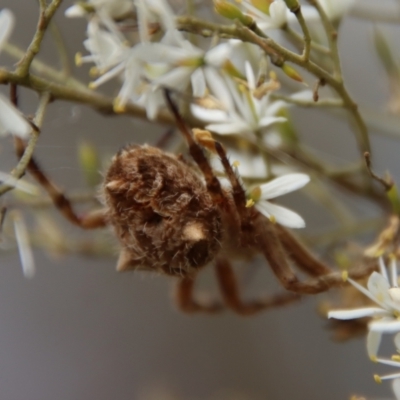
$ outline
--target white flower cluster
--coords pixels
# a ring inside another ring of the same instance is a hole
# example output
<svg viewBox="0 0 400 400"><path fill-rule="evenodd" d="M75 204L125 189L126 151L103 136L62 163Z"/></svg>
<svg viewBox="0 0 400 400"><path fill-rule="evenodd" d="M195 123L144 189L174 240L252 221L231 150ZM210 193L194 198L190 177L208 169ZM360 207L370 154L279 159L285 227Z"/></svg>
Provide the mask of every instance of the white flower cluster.
<svg viewBox="0 0 400 400"><path fill-rule="evenodd" d="M256 20L258 26L264 31L283 28L286 25L294 20L295 16L289 11L284 1L285 0L274 0L269 6L269 2L264 0L243 0L240 3L245 11ZM350 10L355 1L356 0L319 0L320 3L328 18L333 21L338 20ZM308 5L302 5L302 13L307 22L319 21L319 16L315 7Z"/></svg>
<svg viewBox="0 0 400 400"><path fill-rule="evenodd" d="M243 135L252 140L262 137L265 141L268 128L275 124L285 122L286 118L277 115L282 108L288 106L282 101L271 101L270 89L260 93L259 80L265 82L267 75L265 56L257 47L234 40L223 41L206 51L194 45L175 27L175 16L172 9L165 0L112 0L91 0L71 7L65 12L68 17L88 16L87 36L84 45L89 54L85 56L78 55L77 64L89 62L95 64L93 71L98 77L90 84L90 88L96 88L114 77L119 78L122 83L114 104L115 111L123 111L128 103L144 106L148 119L154 119L164 103L163 88L170 88L185 94L190 87L193 101L190 107L194 116L206 123L206 129L222 135ZM290 174L258 187L249 194L250 206L254 206L269 219L289 227L298 228L306 226L304 220L296 213L271 203L267 200L300 188L310 180L305 174ZM115 19L132 12L137 21L138 35L123 36ZM249 165L239 154L234 154L240 162L240 173ZM271 6L271 15L285 3L276 0ZM257 158L265 172L264 161ZM280 86L275 80L275 88Z"/></svg>
<svg viewBox="0 0 400 400"><path fill-rule="evenodd" d="M367 346L367 351L371 360L379 362L383 364L400 367L400 357L397 355L390 360L382 359L377 356L383 333L396 334L394 339L398 353L400 350L400 289L398 285L398 280L397 263L395 258L391 258L388 272L382 258L379 259L380 272L373 272L368 280L366 288L349 278L349 282L377 305L376 307L365 307L352 309L336 310L328 312L328 318L333 318L345 320L368 317L372 318L368 325ZM400 373L393 374L382 376L374 375L377 382L388 379L393 379L393 390L398 400L400 399Z"/></svg>

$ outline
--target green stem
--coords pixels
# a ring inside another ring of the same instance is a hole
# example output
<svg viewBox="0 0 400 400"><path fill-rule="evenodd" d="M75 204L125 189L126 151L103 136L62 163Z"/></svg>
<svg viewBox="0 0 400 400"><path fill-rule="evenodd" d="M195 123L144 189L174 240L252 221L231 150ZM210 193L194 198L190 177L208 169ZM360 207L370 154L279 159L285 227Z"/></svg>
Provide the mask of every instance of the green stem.
<svg viewBox="0 0 400 400"><path fill-rule="evenodd" d="M39 53L41 45L43 39L48 26L54 14L60 5L62 0L53 0L50 5L46 7L45 1L40 1L40 14L36 32L35 33L31 43L28 48L24 56L20 61L16 69L17 74L23 77L28 75L30 66L35 56Z"/></svg>
<svg viewBox="0 0 400 400"><path fill-rule="evenodd" d="M39 93L48 92L53 99L59 99L88 105L98 110L103 113L110 115L116 115L114 108L113 99L98 93L85 87L83 88L55 82L51 82L32 74L24 77L12 72L0 68L0 83L13 83L17 85L29 88ZM146 111L144 108L131 104L127 104L123 114L126 115L132 115L147 120ZM168 111L160 111L155 121L161 123L175 124L175 121Z"/></svg>

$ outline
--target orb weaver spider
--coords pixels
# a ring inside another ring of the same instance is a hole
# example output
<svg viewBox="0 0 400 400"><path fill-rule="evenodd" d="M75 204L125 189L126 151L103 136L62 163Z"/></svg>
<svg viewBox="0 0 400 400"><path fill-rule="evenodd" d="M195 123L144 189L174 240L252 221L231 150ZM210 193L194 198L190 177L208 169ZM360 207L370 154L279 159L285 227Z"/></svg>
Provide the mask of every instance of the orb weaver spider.
<svg viewBox="0 0 400 400"><path fill-rule="evenodd" d="M218 155L231 185L231 189L224 188L210 166L202 145L196 141L171 98L170 92L166 89L165 94L167 103L188 146L189 152L201 175L181 157L147 145L129 145L120 150L113 158L102 185L103 208L82 216L77 215L68 199L41 170L33 158L28 165L28 170L45 189L62 215L72 223L84 229L94 229L110 225L122 245L116 269L122 271L142 269L159 272L177 278L176 299L178 307L185 312L218 312L226 307L241 315L251 315L268 308L283 305L299 299L301 294L313 294L325 291L331 287L344 284L340 272L334 272L311 254L286 228L269 220L253 207L246 207L246 196L245 191L221 144L217 141L212 140L215 151ZM263 255L280 283L288 291L248 301L242 301L239 285L231 264L232 260L250 258L259 253ZM196 300L194 285L199 272L213 262L223 302ZM292 270L291 263L311 278L302 282ZM21 158L26 147L21 139L15 137L17 154ZM366 274L371 269L353 270L351 276L356 279Z"/></svg>

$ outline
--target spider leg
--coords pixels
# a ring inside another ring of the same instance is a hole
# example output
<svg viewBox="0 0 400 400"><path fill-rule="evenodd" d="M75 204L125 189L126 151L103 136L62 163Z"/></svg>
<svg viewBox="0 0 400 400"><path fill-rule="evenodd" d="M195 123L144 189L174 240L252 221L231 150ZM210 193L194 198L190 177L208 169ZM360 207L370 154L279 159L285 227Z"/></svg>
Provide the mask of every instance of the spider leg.
<svg viewBox="0 0 400 400"><path fill-rule="evenodd" d="M216 264L216 273L220 290L227 306L240 315L251 315L269 308L285 305L301 299L301 295L289 292L276 294L272 296L265 297L245 302L241 299L240 294L239 286L233 270L228 260L226 259L218 258Z"/></svg>
<svg viewBox="0 0 400 400"><path fill-rule="evenodd" d="M75 212L69 199L65 196L61 190L57 188L43 172L34 158L31 158L28 164L27 168L32 175L36 180L47 192L56 207L64 217L72 223L84 229L94 229L105 226L107 224L106 217L106 213L104 209L97 210L84 216L78 216ZM16 152L18 157L21 158L25 150L25 145L22 139L15 137L14 140Z"/></svg>
<svg viewBox="0 0 400 400"><path fill-rule="evenodd" d="M202 172L206 181L206 185L209 192L213 199L219 204L223 203L226 200L220 183L218 179L214 174L201 146L194 140L189 128L184 121L171 97L169 90L165 89L164 91L166 100L169 107L175 118L178 127L185 139L188 145L190 154Z"/></svg>
<svg viewBox="0 0 400 400"><path fill-rule="evenodd" d="M316 258L304 247L294 235L282 226L277 224L275 225L275 229L283 246L290 257L302 271L312 276L318 276L330 273L333 271L322 262Z"/></svg>
<svg viewBox="0 0 400 400"><path fill-rule="evenodd" d="M263 253L273 272L284 288L290 291L301 294L314 294L324 292L333 287L342 286L344 281L342 272L333 272L326 274L304 281L300 281L288 263L284 249L276 229L276 225L263 218L258 218L255 224L255 241L259 251ZM361 268L357 268L349 271L348 275L354 279L360 279L368 275L373 271L377 269L376 260Z"/></svg>
<svg viewBox="0 0 400 400"><path fill-rule="evenodd" d="M177 305L180 309L180 310L188 313L201 312L213 313L223 311L223 306L219 303L209 300L209 299L201 301L194 298L194 290L195 280L197 275L189 277L184 277L180 278L176 287L176 291L175 296Z"/></svg>
<svg viewBox="0 0 400 400"><path fill-rule="evenodd" d="M106 213L104 209L97 210L84 216L78 216L75 212L69 199L65 196L61 190L57 188L43 172L36 160L32 157L27 165L27 169L37 181L47 192L56 207L65 218L73 224L85 229L94 229L107 226ZM26 148L25 144L21 138L14 136L14 145L18 158L23 157ZM11 83L10 88L10 101L18 108L18 98L17 85Z"/></svg>
<svg viewBox="0 0 400 400"><path fill-rule="evenodd" d="M188 127L180 114L176 105L171 98L169 90L165 89L165 96L168 104L176 120L178 127L182 133L189 147L189 152L198 165L206 180L208 189L219 204L225 201L225 196L218 179L214 174L201 146L195 141ZM224 169L232 187L232 195L235 206L241 222L242 233L248 231L250 226L248 217L248 210L246 207L246 195L240 181L230 163L227 156L226 152L221 143L214 141L215 150L219 156Z"/></svg>

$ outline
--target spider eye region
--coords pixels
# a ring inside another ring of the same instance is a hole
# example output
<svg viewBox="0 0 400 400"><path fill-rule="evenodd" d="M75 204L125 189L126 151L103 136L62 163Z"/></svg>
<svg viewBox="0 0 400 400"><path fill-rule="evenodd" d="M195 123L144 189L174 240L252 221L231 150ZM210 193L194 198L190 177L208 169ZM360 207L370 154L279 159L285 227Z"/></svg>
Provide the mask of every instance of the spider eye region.
<svg viewBox="0 0 400 400"><path fill-rule="evenodd" d="M108 220L121 244L128 267L119 266L121 270L136 268L154 270L172 275L183 275L193 273L213 260L220 249L222 233L221 211L213 201L203 181L189 165L179 160L176 156L149 146L132 146L124 148L114 159L106 175L103 189L104 201L108 211Z"/></svg>

